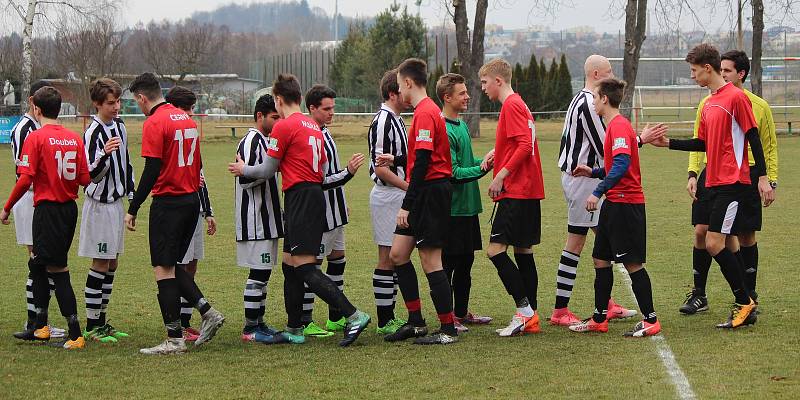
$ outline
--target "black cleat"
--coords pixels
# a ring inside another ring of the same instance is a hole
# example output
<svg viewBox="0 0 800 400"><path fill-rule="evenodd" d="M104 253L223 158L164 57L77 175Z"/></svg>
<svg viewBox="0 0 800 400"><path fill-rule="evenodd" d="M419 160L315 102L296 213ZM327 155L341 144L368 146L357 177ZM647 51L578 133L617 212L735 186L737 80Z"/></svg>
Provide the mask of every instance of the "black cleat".
<svg viewBox="0 0 800 400"><path fill-rule="evenodd" d="M709 309L707 297L703 294L699 294L695 289L686 294L686 299L683 305L679 308L679 312L685 315L692 315L698 312L706 311Z"/></svg>
<svg viewBox="0 0 800 400"><path fill-rule="evenodd" d="M25 330L18 332L13 333L13 337L17 339L28 341L44 342L49 340L49 338L43 338L37 337L34 333L36 329L25 329Z"/></svg>
<svg viewBox="0 0 800 400"><path fill-rule="evenodd" d="M359 336L367 327L370 323L371 319L369 315L361 311L357 311L358 314L355 320L346 324L344 331L344 338L338 344L342 347L346 347L353 343Z"/></svg>
<svg viewBox="0 0 800 400"><path fill-rule="evenodd" d="M392 342L401 341L411 338L418 338L427 335L428 331L427 327L425 326L418 327L411 324L411 323L407 323L403 325L394 333L384 336L384 340L388 342Z"/></svg>
<svg viewBox="0 0 800 400"><path fill-rule="evenodd" d="M429 345L440 344L445 345L454 343L458 341L458 335L450 335L440 331L438 331L428 336L420 337L414 340L413 344L424 345Z"/></svg>

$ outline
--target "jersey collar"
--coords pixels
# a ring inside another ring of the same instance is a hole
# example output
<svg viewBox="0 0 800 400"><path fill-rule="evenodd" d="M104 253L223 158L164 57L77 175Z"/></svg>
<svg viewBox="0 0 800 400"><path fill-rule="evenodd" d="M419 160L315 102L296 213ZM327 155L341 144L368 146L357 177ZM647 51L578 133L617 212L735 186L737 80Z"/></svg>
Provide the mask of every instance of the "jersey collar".
<svg viewBox="0 0 800 400"><path fill-rule="evenodd" d="M152 116L158 108L168 103L165 101L155 105L153 108L152 107L148 116Z"/></svg>

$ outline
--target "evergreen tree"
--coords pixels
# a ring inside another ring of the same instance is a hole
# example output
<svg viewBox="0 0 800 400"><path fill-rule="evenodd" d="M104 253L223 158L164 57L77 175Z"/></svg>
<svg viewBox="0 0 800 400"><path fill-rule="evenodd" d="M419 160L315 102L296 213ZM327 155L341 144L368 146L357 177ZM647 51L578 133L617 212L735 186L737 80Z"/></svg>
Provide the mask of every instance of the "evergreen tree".
<svg viewBox="0 0 800 400"><path fill-rule="evenodd" d="M548 107L548 101L550 89L550 82L546 65L545 64L544 57L541 57L539 65L539 75L541 88L539 102L539 111L546 111Z"/></svg>
<svg viewBox="0 0 800 400"><path fill-rule="evenodd" d="M526 100L533 111L538 111L541 105L542 85L539 68L535 55L532 53L527 70L527 76L529 84L528 87L527 100Z"/></svg>
<svg viewBox="0 0 800 400"><path fill-rule="evenodd" d="M558 110L565 110L567 109L572 98L573 91L572 88L571 78L565 54L562 54L558 71L558 82L559 87L558 94Z"/></svg>

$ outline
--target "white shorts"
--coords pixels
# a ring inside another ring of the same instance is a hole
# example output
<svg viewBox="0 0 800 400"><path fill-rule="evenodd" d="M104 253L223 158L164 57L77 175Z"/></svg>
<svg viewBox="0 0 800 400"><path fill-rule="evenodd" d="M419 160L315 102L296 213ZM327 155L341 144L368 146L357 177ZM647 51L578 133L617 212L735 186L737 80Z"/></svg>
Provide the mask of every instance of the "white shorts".
<svg viewBox="0 0 800 400"><path fill-rule="evenodd" d="M597 211L593 212L586 211L586 200L593 192L601 181L600 179L583 177L575 177L562 171L562 187L567 204L568 216L568 225L580 227L597 227L599 219L599 211L601 207L603 199L598 203Z"/></svg>
<svg viewBox="0 0 800 400"><path fill-rule="evenodd" d="M344 226L340 226L330 231L323 233L320 248L320 252L317 256L317 259L322 259L331 254L334 250L343 251L345 250L345 243Z"/></svg>
<svg viewBox="0 0 800 400"><path fill-rule="evenodd" d="M15 227L16 237L18 245L33 245L32 230L32 224L34 208L33 203L34 192L28 189L12 209L13 216Z"/></svg>
<svg viewBox="0 0 800 400"><path fill-rule="evenodd" d="M180 264L187 264L193 260L202 260L204 257L204 245L205 223L205 218L199 213L197 224L191 241L184 257Z"/></svg>
<svg viewBox="0 0 800 400"><path fill-rule="evenodd" d="M380 246L391 246L396 226L397 214L402 205L406 192L398 188L392 187L390 188L382 187L375 185L370 194L370 209L373 231L373 238L376 244Z"/></svg>
<svg viewBox="0 0 800 400"><path fill-rule="evenodd" d="M266 239L264 240L241 241L237 242L237 264L242 267L261 270L271 270L277 264L278 252L278 239Z"/></svg>
<svg viewBox="0 0 800 400"><path fill-rule="evenodd" d="M112 203L103 203L87 196L84 201L81 218L79 249L79 256L97 259L115 259L124 251L124 220L125 212L121 198Z"/></svg>

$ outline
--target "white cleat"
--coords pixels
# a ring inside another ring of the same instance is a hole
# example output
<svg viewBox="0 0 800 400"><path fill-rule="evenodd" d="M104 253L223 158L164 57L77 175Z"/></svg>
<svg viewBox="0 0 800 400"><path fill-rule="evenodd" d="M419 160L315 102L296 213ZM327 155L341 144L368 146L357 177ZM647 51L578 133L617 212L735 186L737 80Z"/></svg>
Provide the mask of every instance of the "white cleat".
<svg viewBox="0 0 800 400"><path fill-rule="evenodd" d="M213 308L212 308L203 316L200 328L200 335L193 345L196 347L200 346L206 342L210 341L215 335L224 322L225 318L221 313Z"/></svg>
<svg viewBox="0 0 800 400"><path fill-rule="evenodd" d="M141 354L151 355L155 355L178 354L185 353L187 350L184 339L182 338L168 338L160 344L150 348L143 348L139 350Z"/></svg>

